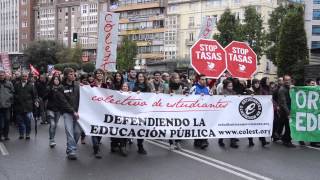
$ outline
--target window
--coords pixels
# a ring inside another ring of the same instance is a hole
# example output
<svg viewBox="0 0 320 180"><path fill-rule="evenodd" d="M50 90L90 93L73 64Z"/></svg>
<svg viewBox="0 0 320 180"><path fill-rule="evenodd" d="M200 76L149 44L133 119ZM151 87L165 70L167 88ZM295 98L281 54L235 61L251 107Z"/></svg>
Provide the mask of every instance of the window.
<svg viewBox="0 0 320 180"><path fill-rule="evenodd" d="M313 0L313 4L320 4L320 0Z"/></svg>
<svg viewBox="0 0 320 180"><path fill-rule="evenodd" d="M312 41L311 49L316 49L320 48L320 41Z"/></svg>
<svg viewBox="0 0 320 180"><path fill-rule="evenodd" d="M195 33L191 32L189 34L189 41L194 41L194 34Z"/></svg>
<svg viewBox="0 0 320 180"><path fill-rule="evenodd" d="M313 20L320 20L320 9L314 9L313 12Z"/></svg>
<svg viewBox="0 0 320 180"><path fill-rule="evenodd" d="M24 21L22 24L23 29L24 27L28 27L28 25L27 21Z"/></svg>
<svg viewBox="0 0 320 180"><path fill-rule="evenodd" d="M22 5L23 5L27 4L27 0L22 0Z"/></svg>
<svg viewBox="0 0 320 180"><path fill-rule="evenodd" d="M319 36L320 34L320 25L313 25L312 28L312 35L316 35Z"/></svg>
<svg viewBox="0 0 320 180"><path fill-rule="evenodd" d="M189 25L188 23L189 27L194 27L194 17L189 17Z"/></svg>

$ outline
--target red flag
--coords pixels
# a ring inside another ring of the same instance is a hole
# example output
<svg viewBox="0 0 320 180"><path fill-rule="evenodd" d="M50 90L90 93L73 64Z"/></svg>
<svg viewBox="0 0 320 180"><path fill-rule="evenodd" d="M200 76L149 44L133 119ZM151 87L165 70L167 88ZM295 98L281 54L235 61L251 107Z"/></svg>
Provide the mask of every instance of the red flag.
<svg viewBox="0 0 320 180"><path fill-rule="evenodd" d="M30 67L31 73L34 75L39 76L40 74L38 70L33 66L31 64L29 65Z"/></svg>

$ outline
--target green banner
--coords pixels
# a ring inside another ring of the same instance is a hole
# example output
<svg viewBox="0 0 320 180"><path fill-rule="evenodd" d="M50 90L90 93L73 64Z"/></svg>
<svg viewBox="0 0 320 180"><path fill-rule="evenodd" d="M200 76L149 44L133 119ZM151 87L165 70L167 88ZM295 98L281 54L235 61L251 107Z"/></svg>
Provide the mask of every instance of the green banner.
<svg viewBox="0 0 320 180"><path fill-rule="evenodd" d="M320 109L319 111L320 105L320 86L306 86L302 87L295 87L290 90L291 104L291 121L290 123L291 135L294 140L299 141L320 142Z"/></svg>

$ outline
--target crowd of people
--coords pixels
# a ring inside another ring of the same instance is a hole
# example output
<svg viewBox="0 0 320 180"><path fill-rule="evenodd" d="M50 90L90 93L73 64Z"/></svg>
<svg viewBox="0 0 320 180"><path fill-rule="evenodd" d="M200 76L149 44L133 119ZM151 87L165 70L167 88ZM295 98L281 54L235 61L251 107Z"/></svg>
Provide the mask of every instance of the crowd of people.
<svg viewBox="0 0 320 180"><path fill-rule="evenodd" d="M227 77L223 77L218 80L208 79L203 75L199 75L189 80L186 74L154 72L152 75L136 71L132 69L125 73L106 73L99 68L92 73L88 73L77 74L72 68L66 68L62 74L56 73L50 76L42 75L38 77L32 75L25 71L19 75L7 76L4 71L0 71L0 141L9 141L9 127L11 123L18 128L19 138L29 140L31 131L31 122L34 120L43 124L49 124L49 146L53 149L56 145L55 139L56 129L60 118L64 119L64 124L67 142L66 151L68 159L73 160L77 159L77 146L79 139L81 139L81 143L85 144L87 139L78 122L79 116L78 112L80 95L79 90L80 86L86 86L97 87L127 92L147 92L184 95L188 94L199 95L272 95L274 107L274 122L272 138L273 141L282 141L284 146L289 147L295 147L290 136L290 128L289 121L291 101L289 94L289 90L293 85L291 77L288 75L281 77L275 82L271 82L267 76L260 80L256 79L248 80L240 80L236 78ZM118 152L122 155L127 156L126 146L133 143L133 139L117 138L111 138L111 152ZM101 158L101 151L100 147L102 137L98 136L91 136L91 141L94 154L96 158ZM206 149L209 144L207 139L195 139L194 144L195 148ZM147 154L143 139L137 139L138 154ZM169 140L170 149L181 149L181 140ZM320 85L320 78L316 80L310 79L306 80L306 86L313 86ZM231 148L239 148L238 143L239 139L231 138L229 144ZM263 147L270 144L265 137L260 137L259 139ZM251 147L255 145L252 137L248 139L248 146ZM218 146L225 147L224 139L218 139ZM320 147L320 144L316 142L311 142L310 146ZM303 146L306 142L298 142Z"/></svg>

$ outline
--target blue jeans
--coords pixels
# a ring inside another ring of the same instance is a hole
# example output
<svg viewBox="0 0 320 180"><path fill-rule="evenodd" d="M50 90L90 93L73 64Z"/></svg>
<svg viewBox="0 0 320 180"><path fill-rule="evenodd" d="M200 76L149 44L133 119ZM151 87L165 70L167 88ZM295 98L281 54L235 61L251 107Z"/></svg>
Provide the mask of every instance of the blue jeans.
<svg viewBox="0 0 320 180"><path fill-rule="evenodd" d="M1 136L6 137L8 137L9 130L9 126L10 112L10 108L1 108L0 111L0 139L1 137Z"/></svg>
<svg viewBox="0 0 320 180"><path fill-rule="evenodd" d="M55 137L57 125L60 117L60 112L56 112L49 110L47 110L47 120L48 120L50 124L49 131L49 136L50 142L53 142Z"/></svg>
<svg viewBox="0 0 320 180"><path fill-rule="evenodd" d="M80 137L81 132L81 128L78 122L74 118L73 114L68 113L64 113L63 115L65 128L65 131L67 139L67 148L66 152L68 155L72 154L72 155L76 154L77 148L77 143Z"/></svg>
<svg viewBox="0 0 320 180"><path fill-rule="evenodd" d="M28 112L26 113L20 113L16 115L16 118L18 122L19 132L20 136L24 136L25 132L27 134L25 135L30 135L31 129L31 122L33 119L33 114L32 112Z"/></svg>

